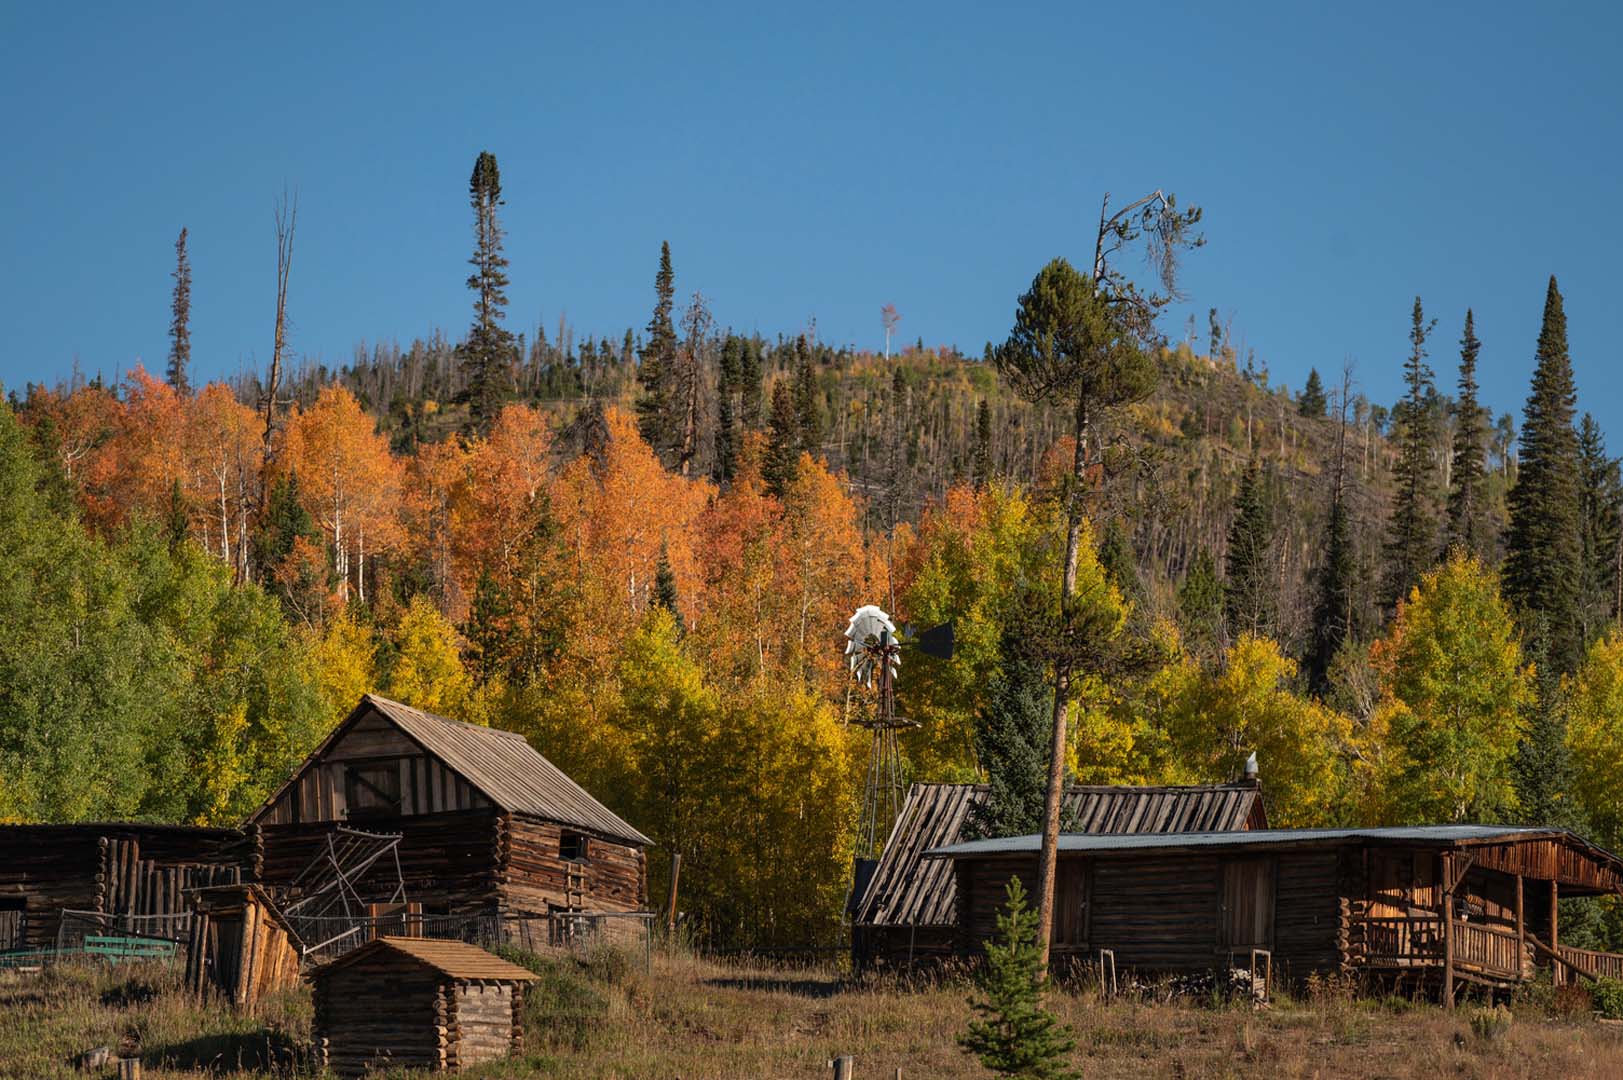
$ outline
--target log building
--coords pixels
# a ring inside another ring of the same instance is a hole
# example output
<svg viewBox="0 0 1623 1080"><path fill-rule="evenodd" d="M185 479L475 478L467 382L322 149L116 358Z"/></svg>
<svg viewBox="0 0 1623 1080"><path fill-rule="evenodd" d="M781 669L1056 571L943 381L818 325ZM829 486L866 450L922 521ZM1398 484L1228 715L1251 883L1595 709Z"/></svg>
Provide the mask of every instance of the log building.
<svg viewBox="0 0 1623 1080"><path fill-rule="evenodd" d="M1623 956L1574 949L1559 943L1559 898L1623 894L1623 860L1564 830L1465 825L1361 829L1275 830L1149 835L1061 835L1052 950L1055 958L1092 957L1109 948L1121 967L1160 972L1203 972L1229 964L1245 967L1252 949L1268 951L1278 978L1297 983L1314 973L1360 974L1389 985L1426 989L1451 1002L1460 983L1505 991L1530 978L1539 966L1552 965L1557 979L1623 975ZM1036 881L1039 836L948 844L926 853L950 865L956 882L957 950L972 955L993 935L1008 880L1017 875L1030 890Z"/></svg>
<svg viewBox="0 0 1623 1080"><path fill-rule="evenodd" d="M250 831L257 830L259 882L280 895L323 850L337 825L400 836L398 864L409 897L426 915L641 911L646 904L648 838L605 807L515 733L454 721L369 694L249 820ZM373 873L394 873L393 861L374 867Z"/></svg>
<svg viewBox="0 0 1623 1080"><path fill-rule="evenodd" d="M502 1058L523 1048L523 987L537 976L466 942L383 936L311 972L314 1005L313 1028L315 1065L343 1076L360 1076L371 1068L449 1070Z"/></svg>
<svg viewBox="0 0 1623 1080"><path fill-rule="evenodd" d="M95 823L63 825L0 825L0 951L55 946L65 910L134 918L121 927L165 937L182 938L191 906L185 890L240 880L248 864L244 834L236 830L126 823Z"/></svg>
<svg viewBox="0 0 1623 1080"><path fill-rule="evenodd" d="M853 896L853 959L858 966L907 963L951 956L957 935L955 880L950 862L924 857L927 850L957 843L973 808L988 797L987 785L944 783L913 784L872 875ZM1261 786L1254 777L1229 784L1149 787L1072 785L1066 792L1063 817L1076 831L1099 834L1136 834L1266 828L1267 820Z"/></svg>

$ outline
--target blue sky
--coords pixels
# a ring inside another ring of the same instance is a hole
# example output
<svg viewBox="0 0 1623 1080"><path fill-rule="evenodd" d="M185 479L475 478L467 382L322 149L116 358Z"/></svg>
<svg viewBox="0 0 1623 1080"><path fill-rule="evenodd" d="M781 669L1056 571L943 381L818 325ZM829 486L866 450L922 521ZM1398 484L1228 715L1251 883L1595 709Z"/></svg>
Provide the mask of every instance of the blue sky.
<svg viewBox="0 0 1623 1080"><path fill-rule="evenodd" d="M1050 256L1087 260L1100 197L1165 187L1206 208L1208 245L1186 261L1187 304L1165 326L1179 337L1185 313L1218 306L1278 379L1296 388L1312 365L1328 376L1353 357L1362 389L1383 402L1395 397L1413 295L1440 319L1432 356L1442 385L1451 391L1464 308L1475 306L1488 404L1520 414L1547 276L1556 272L1566 296L1580 399L1623 444L1623 379L1614 360L1623 161L1614 55L1623 27L1617 5L1091 5L1071 2L1006 8L990 5L480 5L476 20L449 5L354 3L289 12L238 5L5 5L0 12L0 229L6 256L0 267L0 382L55 381L77 361L88 374L164 364L174 237L191 229L195 366L209 377L267 358L273 311L272 203L285 184L301 196L290 304L295 352L337 364L361 341L463 331L469 319L467 177L479 149L497 153L505 182L512 328L566 318L582 332L615 334L647 320L659 241L671 241L680 294L702 289L721 324L774 335L816 323L826 341L880 346L880 305L897 304L903 337L978 349L1007 332L1016 295Z"/></svg>

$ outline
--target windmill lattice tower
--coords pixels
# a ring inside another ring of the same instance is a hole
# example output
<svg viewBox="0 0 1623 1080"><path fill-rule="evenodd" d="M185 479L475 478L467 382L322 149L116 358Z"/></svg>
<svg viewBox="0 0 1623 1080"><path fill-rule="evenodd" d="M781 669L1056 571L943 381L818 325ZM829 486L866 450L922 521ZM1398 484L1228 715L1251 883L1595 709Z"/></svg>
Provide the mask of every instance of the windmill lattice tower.
<svg viewBox="0 0 1623 1080"><path fill-rule="evenodd" d="M917 722L895 715L895 681L900 667L900 647L895 626L887 614L875 605L860 607L848 622L846 651L855 683L873 692L872 708L861 710L852 722L871 731L871 746L855 855L859 860L876 858L901 808L904 794L898 732L920 726Z"/></svg>

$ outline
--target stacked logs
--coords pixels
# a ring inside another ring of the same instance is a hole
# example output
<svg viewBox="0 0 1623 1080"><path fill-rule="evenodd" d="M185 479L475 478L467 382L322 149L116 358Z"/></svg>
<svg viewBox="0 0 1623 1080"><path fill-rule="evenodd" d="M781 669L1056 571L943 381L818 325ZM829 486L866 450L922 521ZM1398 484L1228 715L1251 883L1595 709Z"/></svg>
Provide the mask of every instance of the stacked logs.
<svg viewBox="0 0 1623 1080"><path fill-rule="evenodd" d="M199 996L211 990L220 993L239 1011L252 1016L263 996L299 983L300 955L297 943L285 922L258 886L246 884L202 889L195 894L195 909L188 952L187 983Z"/></svg>

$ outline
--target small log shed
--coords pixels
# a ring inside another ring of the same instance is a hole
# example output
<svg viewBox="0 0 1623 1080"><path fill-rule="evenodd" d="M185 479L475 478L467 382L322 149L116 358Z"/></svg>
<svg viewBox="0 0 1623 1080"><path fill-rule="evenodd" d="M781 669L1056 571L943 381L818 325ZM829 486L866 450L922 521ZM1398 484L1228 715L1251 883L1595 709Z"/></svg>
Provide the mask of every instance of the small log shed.
<svg viewBox="0 0 1623 1080"><path fill-rule="evenodd" d="M398 1067L444 1071L505 1057L522 1049L524 986L537 977L531 972L464 942L416 938L381 937L309 973L314 987L313 1035L317 1068L329 1068L342 1077L359 1076L371 1068Z"/></svg>
<svg viewBox="0 0 1623 1080"><path fill-rule="evenodd" d="M1227 965L1246 967L1253 950L1265 950L1283 981L1298 983L1313 972L1358 975L1388 986L1432 992L1449 1004L1465 982L1500 993L1532 978L1538 966L1552 965L1555 979L1623 975L1623 956L1571 948L1559 942L1559 898L1623 894L1623 860L1566 830L1485 825L1439 825L1356 829L1309 829L1149 835L1061 835L1052 956L1090 960L1109 948L1123 968L1163 972L1204 971ZM956 879L958 951L975 954L993 934L1009 878L1018 876L1030 891L1036 878L1040 836L964 842L933 849L926 855L950 861Z"/></svg>

